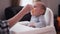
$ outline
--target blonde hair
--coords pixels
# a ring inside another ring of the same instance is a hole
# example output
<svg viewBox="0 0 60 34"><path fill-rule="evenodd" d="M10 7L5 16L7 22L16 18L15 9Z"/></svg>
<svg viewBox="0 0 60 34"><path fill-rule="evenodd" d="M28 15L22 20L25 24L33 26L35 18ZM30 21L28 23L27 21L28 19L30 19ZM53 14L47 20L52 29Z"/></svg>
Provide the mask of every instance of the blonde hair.
<svg viewBox="0 0 60 34"><path fill-rule="evenodd" d="M46 10L46 6L43 2L37 1L34 3L38 3L42 8L42 9Z"/></svg>

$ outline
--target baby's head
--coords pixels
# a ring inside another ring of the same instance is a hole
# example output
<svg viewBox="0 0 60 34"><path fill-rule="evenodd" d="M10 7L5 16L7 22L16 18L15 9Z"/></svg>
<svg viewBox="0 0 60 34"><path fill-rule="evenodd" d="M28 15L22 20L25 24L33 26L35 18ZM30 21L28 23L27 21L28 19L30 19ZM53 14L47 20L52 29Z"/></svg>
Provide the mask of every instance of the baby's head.
<svg viewBox="0 0 60 34"><path fill-rule="evenodd" d="M34 8L32 9L31 14L33 16L37 16L44 15L46 10L46 7L44 3L40 2L35 2L34 4Z"/></svg>

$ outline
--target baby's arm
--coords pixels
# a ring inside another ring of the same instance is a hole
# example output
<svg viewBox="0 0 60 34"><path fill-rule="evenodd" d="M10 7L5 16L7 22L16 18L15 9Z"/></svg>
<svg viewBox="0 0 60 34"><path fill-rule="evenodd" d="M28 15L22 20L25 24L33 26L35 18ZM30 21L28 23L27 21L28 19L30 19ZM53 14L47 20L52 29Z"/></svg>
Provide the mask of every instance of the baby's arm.
<svg viewBox="0 0 60 34"><path fill-rule="evenodd" d="M32 22L27 25L30 27L34 27L35 28L36 23Z"/></svg>
<svg viewBox="0 0 60 34"><path fill-rule="evenodd" d="M36 23L36 18L33 16L32 16L29 24L28 25L28 26L33 27L35 27Z"/></svg>
<svg viewBox="0 0 60 34"><path fill-rule="evenodd" d="M40 22L37 22L37 17L36 19L33 15L33 17L31 17L31 20L29 26L34 26L39 28L44 27L46 26L46 22L44 18L40 18L42 19L38 21Z"/></svg>

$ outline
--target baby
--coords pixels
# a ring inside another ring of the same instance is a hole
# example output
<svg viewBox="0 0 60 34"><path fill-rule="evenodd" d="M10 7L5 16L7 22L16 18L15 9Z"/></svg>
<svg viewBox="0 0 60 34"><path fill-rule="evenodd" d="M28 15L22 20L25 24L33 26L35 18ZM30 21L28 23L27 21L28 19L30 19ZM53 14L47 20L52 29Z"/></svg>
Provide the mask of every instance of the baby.
<svg viewBox="0 0 60 34"><path fill-rule="evenodd" d="M42 28L40 27L45 27L46 26L46 22L44 16L46 9L46 5L45 7L44 3L40 2L35 2L34 7L31 12L32 17L31 18L30 22L28 26L33 27Z"/></svg>

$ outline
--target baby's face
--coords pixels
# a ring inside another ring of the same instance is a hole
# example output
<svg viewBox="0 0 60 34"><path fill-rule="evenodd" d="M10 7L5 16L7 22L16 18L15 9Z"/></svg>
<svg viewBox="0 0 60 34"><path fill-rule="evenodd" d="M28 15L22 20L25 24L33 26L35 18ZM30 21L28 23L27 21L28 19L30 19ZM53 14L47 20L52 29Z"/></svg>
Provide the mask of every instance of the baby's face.
<svg viewBox="0 0 60 34"><path fill-rule="evenodd" d="M36 4L35 2L34 7L31 12L31 15L35 16L39 16L43 14L45 12L43 11L45 10L41 9L41 5L37 3Z"/></svg>

